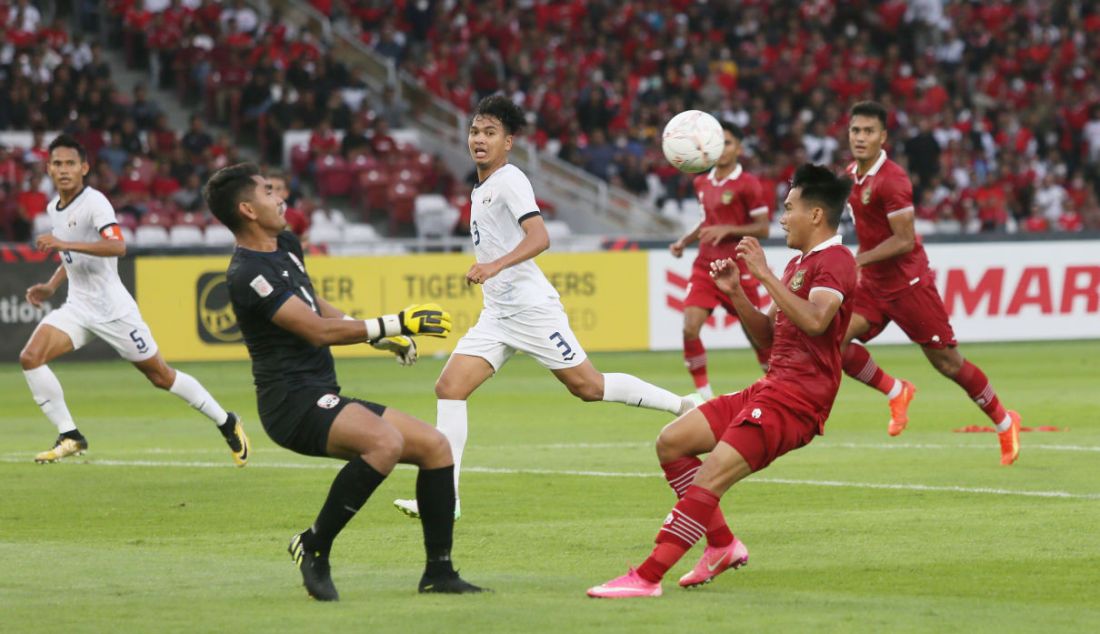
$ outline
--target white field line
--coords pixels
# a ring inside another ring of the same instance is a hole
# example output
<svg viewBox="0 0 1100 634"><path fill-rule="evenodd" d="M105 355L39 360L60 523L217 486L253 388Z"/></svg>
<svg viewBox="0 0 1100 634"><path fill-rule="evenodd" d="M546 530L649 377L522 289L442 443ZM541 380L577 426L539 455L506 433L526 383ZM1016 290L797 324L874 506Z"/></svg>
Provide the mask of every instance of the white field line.
<svg viewBox="0 0 1100 634"><path fill-rule="evenodd" d="M815 450L838 449L901 450L953 450L958 449L987 451L997 446L991 442L979 444L914 443L893 442L871 443L834 442L827 440L819 440L808 446ZM629 442L575 443L512 444L504 445L485 445L471 444L466 448L480 451L539 450L588 450L611 449L645 449L654 447L654 441L633 441ZM136 448L132 449L111 449L110 454L201 455L221 455L225 453L225 449L205 448L186 449L176 448ZM1024 451L1100 452L1100 446L1051 444L1030 444L1025 442L1022 446ZM255 448L252 453L284 453L288 450L276 447ZM8 453L0 454L0 458L25 456L25 454Z"/></svg>
<svg viewBox="0 0 1100 634"><path fill-rule="evenodd" d="M759 477L744 480L749 483L884 490L959 493L985 495L1072 499L1100 500L1100 493L1075 493L1063 491L1035 491L980 487L970 487L929 485L910 483L877 483ZM468 473L511 475L540 475L619 478L659 478L660 474L652 472L628 472L540 469L524 469L477 467L468 467L463 470ZM235 468L226 462L127 460L89 460L83 464L95 466L148 467L175 468ZM250 469L309 469L334 470L341 465L337 462L298 463L294 462L266 463L260 462L249 464ZM30 462L26 456L21 456L17 459L9 455L0 457L0 462Z"/></svg>

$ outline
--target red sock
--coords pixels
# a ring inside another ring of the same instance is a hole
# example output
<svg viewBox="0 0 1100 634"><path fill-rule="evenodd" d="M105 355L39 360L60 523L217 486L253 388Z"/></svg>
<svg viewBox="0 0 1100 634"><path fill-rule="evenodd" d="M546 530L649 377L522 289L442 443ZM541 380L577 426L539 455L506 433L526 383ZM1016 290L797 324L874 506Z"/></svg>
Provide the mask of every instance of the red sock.
<svg viewBox="0 0 1100 634"><path fill-rule="evenodd" d="M852 342L847 347L844 353L842 363L844 372L849 376L868 385L885 394L889 394L895 383L895 378L884 372L875 362L865 347Z"/></svg>
<svg viewBox="0 0 1100 634"><path fill-rule="evenodd" d="M672 510L658 534L656 540L657 546L651 554L637 570L639 576L650 582L658 582L664 575L706 532L706 526L718 507L719 497L710 491L696 485L692 485Z"/></svg>
<svg viewBox="0 0 1100 634"><path fill-rule="evenodd" d="M701 388L708 385L706 350L700 338L689 339L685 337L683 341L683 349L685 364L693 379L696 388Z"/></svg>
<svg viewBox="0 0 1100 634"><path fill-rule="evenodd" d="M692 483L696 473L702 464L701 460L694 456L687 456L661 465L669 485L680 500ZM730 529L720 508L716 508L706 527L707 545L715 547L723 547L732 543L734 536Z"/></svg>
<svg viewBox="0 0 1100 634"><path fill-rule="evenodd" d="M996 425L1001 423L1007 414L1000 402L987 377L979 368L964 359L961 369L952 379L965 390L968 395Z"/></svg>

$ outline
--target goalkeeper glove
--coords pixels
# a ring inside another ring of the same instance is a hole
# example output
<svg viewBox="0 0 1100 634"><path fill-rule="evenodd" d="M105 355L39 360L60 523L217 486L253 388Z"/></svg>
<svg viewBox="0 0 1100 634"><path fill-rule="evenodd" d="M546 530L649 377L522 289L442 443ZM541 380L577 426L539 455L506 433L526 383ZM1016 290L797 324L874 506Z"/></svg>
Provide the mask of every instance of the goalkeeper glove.
<svg viewBox="0 0 1100 634"><path fill-rule="evenodd" d="M398 314L399 321L403 335L424 335L436 337L446 337L452 329L452 323L450 314L435 303L412 304Z"/></svg>
<svg viewBox="0 0 1100 634"><path fill-rule="evenodd" d="M385 337L371 344L375 349L393 352L396 360L399 365L406 366L411 366L416 362L418 357L416 344L411 337L403 336Z"/></svg>

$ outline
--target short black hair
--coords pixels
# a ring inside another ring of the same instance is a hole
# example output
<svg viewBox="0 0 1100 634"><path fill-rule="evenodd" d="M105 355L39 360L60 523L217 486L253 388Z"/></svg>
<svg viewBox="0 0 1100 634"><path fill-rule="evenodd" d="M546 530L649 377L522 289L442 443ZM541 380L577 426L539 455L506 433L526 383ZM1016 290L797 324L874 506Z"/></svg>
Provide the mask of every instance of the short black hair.
<svg viewBox="0 0 1100 634"><path fill-rule="evenodd" d="M732 134L738 141L742 141L744 137L744 132L742 128L735 123L725 120L720 120L720 124L723 130Z"/></svg>
<svg viewBox="0 0 1100 634"><path fill-rule="evenodd" d="M868 100L858 102L851 107L849 114L849 119L858 116L864 116L876 118L882 123L883 129L887 128L888 112L884 106L877 102Z"/></svg>
<svg viewBox="0 0 1100 634"><path fill-rule="evenodd" d="M73 149L77 152L80 158L81 162L87 162L87 154L83 145L73 137L67 134L59 134L48 146L48 152L51 156L54 150L61 147Z"/></svg>
<svg viewBox="0 0 1100 634"><path fill-rule="evenodd" d="M254 191L256 183L252 178L261 174L259 167L253 163L240 163L222 168L213 174L203 188L203 197L212 214L224 225L235 233L243 224L237 208L246 193L250 194Z"/></svg>
<svg viewBox="0 0 1100 634"><path fill-rule="evenodd" d="M523 109L505 96L497 94L483 98L478 104L470 120L479 116L491 116L497 118L504 127L507 134L519 134L527 123Z"/></svg>
<svg viewBox="0 0 1100 634"><path fill-rule="evenodd" d="M819 205L826 211L826 219L830 227L835 229L839 226L852 186L852 181L845 176L839 176L824 166L807 163L799 167L794 174L791 184L792 189L801 188L800 197L813 205Z"/></svg>

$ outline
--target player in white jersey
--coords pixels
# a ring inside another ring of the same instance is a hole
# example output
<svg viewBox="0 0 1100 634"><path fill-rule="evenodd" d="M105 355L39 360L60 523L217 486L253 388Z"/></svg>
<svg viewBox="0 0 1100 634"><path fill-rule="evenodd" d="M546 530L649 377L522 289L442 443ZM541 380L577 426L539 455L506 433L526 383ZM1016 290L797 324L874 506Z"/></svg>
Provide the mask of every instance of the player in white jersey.
<svg viewBox="0 0 1100 634"><path fill-rule="evenodd" d="M156 387L168 390L211 419L222 433L238 466L246 465L250 446L236 413L226 412L196 379L166 364L136 304L117 274L117 260L126 250L111 203L102 193L83 184L89 168L84 148L72 137L62 134L49 145L48 172L59 194L46 209L53 226L52 233L36 237L36 247L43 251L59 253L62 264L47 282L31 285L26 294L27 300L36 307L52 296L67 278L69 294L62 306L46 315L20 353L20 362L33 398L60 433L53 447L34 458L39 463L52 462L87 451L88 443L75 424L65 402L62 387L46 363L86 344L94 335L104 340L123 358L133 363Z"/></svg>
<svg viewBox="0 0 1100 634"><path fill-rule="evenodd" d="M629 374L598 372L573 334L558 294L532 258L549 248L549 238L529 181L521 170L507 162L514 138L526 122L521 108L499 94L481 100L472 118L467 144L477 170L479 184L473 189L470 232L477 261L466 274L468 283L483 285L484 308L476 325L460 340L437 381L437 427L450 441L455 464L456 493L462 456L467 437L467 398L506 363L516 350L527 353L556 376L572 394L586 401L612 401L679 414L694 408L694 401L650 384ZM416 500L395 500L395 506L412 517L418 515ZM456 517L461 511L456 502Z"/></svg>

